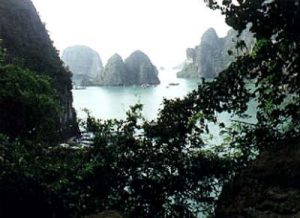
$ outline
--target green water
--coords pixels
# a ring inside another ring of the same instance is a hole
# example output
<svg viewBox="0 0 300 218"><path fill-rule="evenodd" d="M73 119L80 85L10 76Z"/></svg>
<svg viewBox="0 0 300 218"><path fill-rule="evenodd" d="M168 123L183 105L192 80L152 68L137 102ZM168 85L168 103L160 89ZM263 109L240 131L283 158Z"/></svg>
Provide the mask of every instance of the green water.
<svg viewBox="0 0 300 218"><path fill-rule="evenodd" d="M160 72L159 76L161 81L160 85L153 87L143 88L138 86L124 87L88 87L82 90L73 90L74 106L77 112L78 118L85 118L86 116L82 109L87 108L95 118L108 119L114 118L119 119L125 118L126 114L130 106L139 103L143 104L143 114L146 119L155 119L160 108L164 97L165 98L170 99L178 97L182 98L191 91L197 88L197 81L193 80L183 79L176 78L176 71L172 70L166 70ZM179 83L179 86L171 86L170 83Z"/></svg>

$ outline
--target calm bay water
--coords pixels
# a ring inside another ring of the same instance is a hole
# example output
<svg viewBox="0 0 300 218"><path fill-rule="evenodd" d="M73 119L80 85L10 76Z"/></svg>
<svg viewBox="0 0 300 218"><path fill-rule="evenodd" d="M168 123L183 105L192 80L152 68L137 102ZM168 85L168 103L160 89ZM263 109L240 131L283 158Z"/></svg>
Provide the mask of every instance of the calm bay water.
<svg viewBox="0 0 300 218"><path fill-rule="evenodd" d="M87 87L86 89L78 90L73 90L74 106L77 112L78 118L85 118L86 114L82 110L85 108L89 110L94 117L102 119L110 119L114 118L119 119L125 118L126 114L130 106L139 103L143 104L143 114L148 120L156 118L158 111L161 107L162 102L164 98L170 99L178 97L183 97L188 93L197 88L198 84L195 80L182 79L176 78L176 70L164 70L159 73L161 84L154 87L143 88L139 86L123 87ZM179 86L170 86L169 83L179 83Z"/></svg>

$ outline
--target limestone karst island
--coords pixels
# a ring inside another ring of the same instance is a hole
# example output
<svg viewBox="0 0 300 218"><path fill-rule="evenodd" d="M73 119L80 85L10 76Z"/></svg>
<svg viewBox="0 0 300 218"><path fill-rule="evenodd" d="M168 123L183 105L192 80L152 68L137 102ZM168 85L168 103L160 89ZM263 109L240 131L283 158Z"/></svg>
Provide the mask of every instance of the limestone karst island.
<svg viewBox="0 0 300 218"><path fill-rule="evenodd" d="M65 64L73 74L72 81L77 84L92 86L114 86L147 85L158 85L160 82L158 76L158 70L151 62L148 56L141 51L134 51L124 62L122 58L119 54L115 54L109 59L104 68L101 59L98 53L92 49L86 46L73 46L67 48L63 51L62 58Z"/></svg>

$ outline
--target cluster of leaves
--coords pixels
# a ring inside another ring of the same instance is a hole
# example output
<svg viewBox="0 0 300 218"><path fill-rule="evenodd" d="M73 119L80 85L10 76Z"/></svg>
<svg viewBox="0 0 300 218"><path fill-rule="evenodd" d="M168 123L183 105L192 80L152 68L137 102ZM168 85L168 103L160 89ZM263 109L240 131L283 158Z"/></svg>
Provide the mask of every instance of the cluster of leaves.
<svg viewBox="0 0 300 218"><path fill-rule="evenodd" d="M300 82L299 69L300 57L299 53L300 43L300 39L297 27L300 23L300 4L299 0L290 1L270 0L272 1L259 0L249 1L241 0L235 1L229 0L223 1L221 6L216 0L205 0L212 9L219 9L225 15L227 24L231 26L241 33L250 23L250 29L257 41L257 42L251 53L240 57L227 68L217 79L212 85L216 91L215 96L227 97L216 101L224 103L221 110L231 110L239 112L241 108L245 108L247 101L254 99L257 103L257 124L252 130L244 131L248 133L249 142L245 143L249 145L254 143L264 149L275 144L278 141L299 137L300 129ZM237 47L244 47L243 41L237 43ZM253 83L254 85L251 89L247 88L248 83Z"/></svg>
<svg viewBox="0 0 300 218"><path fill-rule="evenodd" d="M50 147L46 144L29 141L14 140L4 135L0 134L0 203L0 213L1 217L19 217L23 216L38 217L72 217L86 210L86 202L89 197L90 187L83 180L84 175L87 174L89 161L84 149L72 150L61 147Z"/></svg>
<svg viewBox="0 0 300 218"><path fill-rule="evenodd" d="M140 114L141 105L136 105L129 113L125 120L116 120L98 121L90 116L87 121L87 127L89 131L95 132L95 145L91 148L82 149L76 146L67 148L59 147L49 147L41 143L27 141L11 140L1 134L0 139L0 188L1 196L5 201L2 212L4 217L18 216L22 214L29 214L33 217L69 217L78 216L108 209L113 209L121 211L130 217L157 217L168 216L183 217L195 215L201 212L210 213L220 188L228 175L228 170L232 169L231 161L226 158L221 158L209 151L201 150L203 143L196 143L200 138L197 131L188 120L178 123L177 129L187 133L173 135L170 129L163 134L164 129L170 128L170 123L161 124L162 120L154 123L143 120ZM174 105L170 108L181 108L180 100L175 100L169 103ZM185 146L187 141L191 146Z"/></svg>
<svg viewBox="0 0 300 218"><path fill-rule="evenodd" d="M103 164L91 174L98 177L97 181L105 181L105 185L101 183L95 183L95 190L102 190L104 186L109 188L103 202L103 206L119 210L131 217L159 217L168 216L183 217L200 213L209 213L223 183L228 178L229 172L233 167L231 161L226 157L221 157L206 149L201 149L205 146L201 139L202 128L191 119L191 115L196 112L190 108L192 102L188 98L183 102L179 99L164 102L164 109L156 121L145 121L141 115L141 105L137 105L128 112L126 120L118 120L98 121L90 116L87 121L87 129L95 134L94 146L90 149L92 157ZM103 192L96 195L101 196Z"/></svg>
<svg viewBox="0 0 300 218"><path fill-rule="evenodd" d="M3 59L4 57L3 52L0 52L2 57L0 61L0 132L14 138L20 138L39 141L43 140L51 143L58 140L60 128L59 127L59 117L60 105L57 94L53 88L51 80L46 76L39 75L15 63L11 64L5 64Z"/></svg>

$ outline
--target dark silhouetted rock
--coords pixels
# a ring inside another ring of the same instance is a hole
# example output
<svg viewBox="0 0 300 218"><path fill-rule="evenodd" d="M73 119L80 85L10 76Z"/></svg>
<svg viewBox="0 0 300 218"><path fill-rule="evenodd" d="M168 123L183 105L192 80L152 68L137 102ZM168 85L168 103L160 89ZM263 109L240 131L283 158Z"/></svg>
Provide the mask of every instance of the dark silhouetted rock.
<svg viewBox="0 0 300 218"><path fill-rule="evenodd" d="M24 66L40 74L46 74L52 78L53 78L55 87L59 94L62 106L61 119L61 132L64 137L67 137L74 134L78 129L76 122L76 115L74 110L72 107L72 95L71 91L72 87L71 78L71 73L64 68L57 51L54 47L52 42L44 25L41 21L33 4L30 0L0 0L0 39L2 39L2 47L6 48L9 61L17 58L17 59L22 60Z"/></svg>
<svg viewBox="0 0 300 218"><path fill-rule="evenodd" d="M225 218L252 217L280 218L295 217L300 217L300 149L299 138L291 142L284 142L276 148L272 150L263 152L249 167L238 174L226 185L224 187L218 202L216 210L216 217Z"/></svg>

